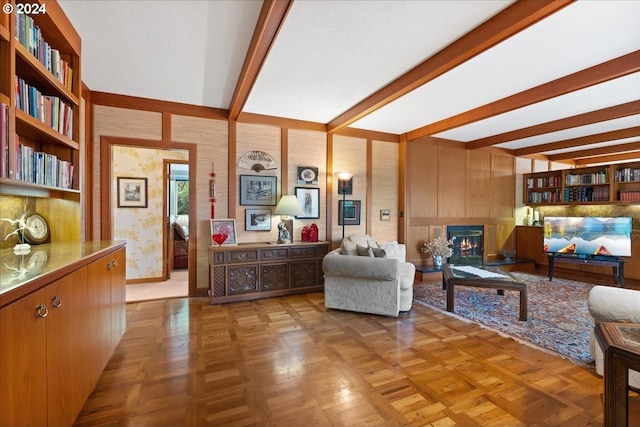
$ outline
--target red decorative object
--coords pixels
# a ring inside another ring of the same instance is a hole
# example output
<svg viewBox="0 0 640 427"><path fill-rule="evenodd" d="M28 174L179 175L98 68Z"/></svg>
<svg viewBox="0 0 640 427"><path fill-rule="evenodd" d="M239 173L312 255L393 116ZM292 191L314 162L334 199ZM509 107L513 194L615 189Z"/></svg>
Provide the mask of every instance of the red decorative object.
<svg viewBox="0 0 640 427"><path fill-rule="evenodd" d="M309 240L309 228L308 226L304 226L302 229L302 241L304 242L308 242Z"/></svg>
<svg viewBox="0 0 640 427"><path fill-rule="evenodd" d="M319 234L318 230L318 226L314 223L313 222L309 228L309 232L308 241L311 242L318 242L318 234Z"/></svg>
<svg viewBox="0 0 640 427"><path fill-rule="evenodd" d="M225 242L228 237L228 234L224 233L216 233L212 235L213 241L219 245L220 246Z"/></svg>

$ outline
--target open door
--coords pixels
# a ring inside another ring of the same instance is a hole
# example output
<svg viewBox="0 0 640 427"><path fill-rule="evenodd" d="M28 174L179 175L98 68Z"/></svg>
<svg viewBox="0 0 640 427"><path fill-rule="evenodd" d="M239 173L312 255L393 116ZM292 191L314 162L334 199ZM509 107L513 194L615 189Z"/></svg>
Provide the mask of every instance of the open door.
<svg viewBox="0 0 640 427"><path fill-rule="evenodd" d="M169 160L165 160L166 186L166 234L164 239L166 243L165 280L169 279L173 271L177 269L188 269L189 261L189 246L188 242L189 238L189 165L187 161Z"/></svg>

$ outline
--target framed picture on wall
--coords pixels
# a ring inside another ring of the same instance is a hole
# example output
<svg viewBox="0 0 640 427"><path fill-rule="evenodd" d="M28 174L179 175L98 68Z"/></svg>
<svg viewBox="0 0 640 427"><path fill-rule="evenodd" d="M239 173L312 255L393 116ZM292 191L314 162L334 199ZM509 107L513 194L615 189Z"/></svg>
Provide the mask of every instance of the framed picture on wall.
<svg viewBox="0 0 640 427"><path fill-rule="evenodd" d="M271 209L245 209L245 231L271 231L272 214Z"/></svg>
<svg viewBox="0 0 640 427"><path fill-rule="evenodd" d="M338 207L338 225L360 225L360 220L361 200L339 200Z"/></svg>
<svg viewBox="0 0 640 427"><path fill-rule="evenodd" d="M272 176L240 175L240 205L263 206L275 206L277 197L277 176Z"/></svg>
<svg viewBox="0 0 640 427"><path fill-rule="evenodd" d="M319 169L318 167L304 166L297 167L298 179L297 184L318 185L318 177Z"/></svg>
<svg viewBox="0 0 640 427"><path fill-rule="evenodd" d="M210 219L210 227L212 239L212 244L223 245L236 245L237 241L236 226L235 219Z"/></svg>
<svg viewBox="0 0 640 427"><path fill-rule="evenodd" d="M298 202L304 214L296 216L296 219L316 219L320 218L320 188L311 188L295 187L295 194Z"/></svg>
<svg viewBox="0 0 640 427"><path fill-rule="evenodd" d="M147 198L148 194L147 183L147 178L117 177L117 204L118 208L128 207L135 208L148 208L148 203Z"/></svg>

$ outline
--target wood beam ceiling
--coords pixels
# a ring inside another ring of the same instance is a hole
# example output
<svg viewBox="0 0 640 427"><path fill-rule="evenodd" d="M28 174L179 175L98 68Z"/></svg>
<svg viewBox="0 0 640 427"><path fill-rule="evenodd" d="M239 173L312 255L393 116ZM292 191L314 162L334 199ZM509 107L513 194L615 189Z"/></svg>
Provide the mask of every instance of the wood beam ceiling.
<svg viewBox="0 0 640 427"><path fill-rule="evenodd" d="M291 7L293 0L264 0L263 5L252 38L248 51L239 76L229 108L229 120L236 120L245 104L274 41Z"/></svg>
<svg viewBox="0 0 640 427"><path fill-rule="evenodd" d="M397 99L494 46L572 3L575 0L562 0L553 2L539 1L520 1L513 4L492 18L454 42L400 77L329 122L327 127L329 132L337 132L365 116Z"/></svg>
<svg viewBox="0 0 640 427"><path fill-rule="evenodd" d="M635 152L634 155L638 157L638 151L640 151L640 141L635 142L613 145L605 147L587 149L552 155L547 156L549 161L556 161L574 159L579 159L589 157L629 152Z"/></svg>
<svg viewBox="0 0 640 427"><path fill-rule="evenodd" d="M630 152L626 153L620 153L611 155L599 156L577 159L573 162L576 167L581 167L593 165L598 164L606 164L619 162L636 161L638 160L639 156L637 152Z"/></svg>
<svg viewBox="0 0 640 427"><path fill-rule="evenodd" d="M540 124L468 142L466 146L469 149L475 149L548 133L610 120L640 114L640 100L605 108Z"/></svg>
<svg viewBox="0 0 640 427"><path fill-rule="evenodd" d="M422 137L437 134L458 127L492 117L566 94L640 71L640 51L635 51L611 60L518 93L420 128L408 132L408 139L413 140Z"/></svg>
<svg viewBox="0 0 640 427"><path fill-rule="evenodd" d="M513 150L514 155L519 156L526 156L532 154L582 146L596 143L640 136L640 126L627 128L590 135L539 145Z"/></svg>

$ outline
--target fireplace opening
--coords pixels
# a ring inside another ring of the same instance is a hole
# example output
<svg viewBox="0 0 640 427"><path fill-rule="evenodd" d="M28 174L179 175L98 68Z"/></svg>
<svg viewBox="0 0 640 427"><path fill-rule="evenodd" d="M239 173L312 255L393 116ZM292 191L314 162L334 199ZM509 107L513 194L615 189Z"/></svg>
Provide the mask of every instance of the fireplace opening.
<svg viewBox="0 0 640 427"><path fill-rule="evenodd" d="M478 266L483 266L484 234L484 225L479 225L467 226L447 226L447 239L456 238L453 242L453 255L448 259L448 263L455 264Z"/></svg>

